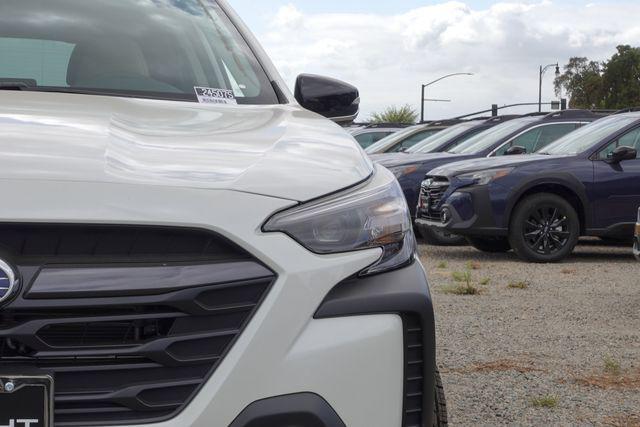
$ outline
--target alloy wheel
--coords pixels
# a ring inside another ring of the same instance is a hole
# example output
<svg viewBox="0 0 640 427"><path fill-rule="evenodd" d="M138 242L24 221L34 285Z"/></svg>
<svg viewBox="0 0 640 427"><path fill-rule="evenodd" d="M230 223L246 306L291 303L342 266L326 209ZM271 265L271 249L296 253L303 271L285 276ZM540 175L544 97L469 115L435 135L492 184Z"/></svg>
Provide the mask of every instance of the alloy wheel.
<svg viewBox="0 0 640 427"><path fill-rule="evenodd" d="M524 240L528 247L540 255L552 255L562 250L569 242L571 235L570 220L561 207L550 205L546 205L532 209L527 216L523 229Z"/></svg>

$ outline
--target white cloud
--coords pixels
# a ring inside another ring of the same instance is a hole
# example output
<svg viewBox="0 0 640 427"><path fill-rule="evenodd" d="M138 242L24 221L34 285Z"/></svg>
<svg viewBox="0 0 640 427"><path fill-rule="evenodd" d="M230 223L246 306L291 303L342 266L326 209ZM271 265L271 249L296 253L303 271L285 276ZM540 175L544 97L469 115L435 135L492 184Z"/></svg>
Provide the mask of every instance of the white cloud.
<svg viewBox="0 0 640 427"><path fill-rule="evenodd" d="M524 2L499 3L482 10L473 9L462 1L449 1L388 16L372 14L305 14L292 3L282 7L272 16L267 32L258 36L288 83L292 84L297 74L304 72L323 74L343 79L358 86L361 92L363 113L361 118L388 105L409 103L418 108L420 84L452 72L472 72L476 76L452 78L430 89L428 97L453 99L451 104L427 104L430 118L440 118L487 108L493 103L505 104L537 101L537 65L557 62L566 63L570 56L587 56L594 59L604 59L612 54L617 44L638 44L640 33L640 2L627 0L616 4L591 3L582 7L543 0L536 3ZM544 99L549 100L553 97L552 76L547 76L544 85Z"/></svg>

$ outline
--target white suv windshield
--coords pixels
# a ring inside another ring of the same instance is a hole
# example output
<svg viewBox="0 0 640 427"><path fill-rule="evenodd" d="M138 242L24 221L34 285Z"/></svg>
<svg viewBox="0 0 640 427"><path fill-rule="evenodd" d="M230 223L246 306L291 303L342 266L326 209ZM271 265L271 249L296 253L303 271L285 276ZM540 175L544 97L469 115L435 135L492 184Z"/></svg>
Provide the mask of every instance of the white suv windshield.
<svg viewBox="0 0 640 427"><path fill-rule="evenodd" d="M4 0L0 4L0 86L24 90L55 91L197 101L195 87L230 90L240 104L277 104L278 100L270 81L241 35L214 0Z"/></svg>
<svg viewBox="0 0 640 427"><path fill-rule="evenodd" d="M638 116L613 115L609 117L603 118L596 121L564 136L542 150L541 154L564 155L574 155L585 151L608 136L619 131L638 120Z"/></svg>
<svg viewBox="0 0 640 427"><path fill-rule="evenodd" d="M522 118L510 120L494 127L489 130L474 136L463 143L448 151L455 154L477 154L491 147L498 142L530 123L532 123L540 120L540 118L528 117L526 118Z"/></svg>

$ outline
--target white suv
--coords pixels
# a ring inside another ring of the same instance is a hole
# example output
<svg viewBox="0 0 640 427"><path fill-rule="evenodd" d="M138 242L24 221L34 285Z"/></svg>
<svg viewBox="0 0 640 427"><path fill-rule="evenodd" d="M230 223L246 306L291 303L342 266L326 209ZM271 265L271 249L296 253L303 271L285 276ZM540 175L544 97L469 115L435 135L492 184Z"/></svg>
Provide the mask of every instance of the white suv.
<svg viewBox="0 0 640 427"><path fill-rule="evenodd" d="M309 75L299 77L294 98L252 36L223 0L3 0L0 4L0 191L5 201L0 208L0 424L23 427L139 425L224 427L275 426L319 426L380 427L446 424L446 407L435 364L434 316L425 273L415 255L415 241L405 200L395 179L385 168L373 166L349 134L316 112L341 122L356 116L359 98L355 88L337 81Z"/></svg>

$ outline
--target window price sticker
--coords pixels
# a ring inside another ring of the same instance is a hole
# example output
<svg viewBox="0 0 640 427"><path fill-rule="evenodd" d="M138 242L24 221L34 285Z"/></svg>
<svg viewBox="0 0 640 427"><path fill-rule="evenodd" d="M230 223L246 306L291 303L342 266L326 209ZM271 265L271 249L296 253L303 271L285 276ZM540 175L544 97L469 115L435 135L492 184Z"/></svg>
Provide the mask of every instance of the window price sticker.
<svg viewBox="0 0 640 427"><path fill-rule="evenodd" d="M237 105L237 103L233 90L211 88L201 87L194 87L199 103L212 104L218 104Z"/></svg>

